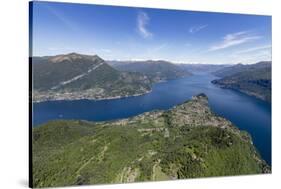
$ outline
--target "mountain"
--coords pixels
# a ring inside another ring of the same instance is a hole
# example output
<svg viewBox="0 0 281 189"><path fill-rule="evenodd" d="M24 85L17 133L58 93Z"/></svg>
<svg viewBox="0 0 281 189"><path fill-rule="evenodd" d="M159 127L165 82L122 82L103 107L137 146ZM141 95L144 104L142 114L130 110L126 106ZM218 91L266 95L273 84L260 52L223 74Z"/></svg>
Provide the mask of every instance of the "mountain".
<svg viewBox="0 0 281 189"><path fill-rule="evenodd" d="M151 82L145 75L136 73L121 72L111 67L102 59L96 55L92 56L73 53L61 55L44 57L32 57L33 93L33 101L76 99L93 99L116 98L127 96L138 95L146 93L151 90Z"/></svg>
<svg viewBox="0 0 281 189"><path fill-rule="evenodd" d="M244 65L240 63L235 65L226 67L213 72L213 74L219 77L224 77L229 76L242 72L249 71L253 71L257 69L270 68L271 68L271 61L262 61L255 64L252 64Z"/></svg>
<svg viewBox="0 0 281 189"><path fill-rule="evenodd" d="M150 60L146 60L148 61L108 61L112 66L118 70L123 71L135 72L144 74L148 76L153 82L158 82L163 80L167 80L174 79L182 77L190 76L192 74L188 71L183 69L179 66L170 62L161 60L156 61Z"/></svg>
<svg viewBox="0 0 281 189"><path fill-rule="evenodd" d="M216 72L215 74L223 77L220 79L214 80L211 82L224 88L228 88L236 90L269 102L271 102L272 81L271 76L272 69L271 66L271 62L261 62L251 65L241 65L241 64L233 66L234 67L225 68Z"/></svg>
<svg viewBox="0 0 281 189"><path fill-rule="evenodd" d="M229 65L225 65L209 64L179 64L179 66L183 69L188 71L192 73L196 73L200 72L205 73L211 73L223 68L229 67Z"/></svg>
<svg viewBox="0 0 281 189"><path fill-rule="evenodd" d="M271 173L270 167L261 158L254 147L250 136L245 132L238 129L229 121L214 114L209 108L207 95L200 94L187 101L168 110L147 112L131 118L104 122L72 121L60 120L52 121L33 129L33 175L34 187L52 187L72 185L100 184L109 183L122 183L144 181L179 179L201 177Z"/></svg>

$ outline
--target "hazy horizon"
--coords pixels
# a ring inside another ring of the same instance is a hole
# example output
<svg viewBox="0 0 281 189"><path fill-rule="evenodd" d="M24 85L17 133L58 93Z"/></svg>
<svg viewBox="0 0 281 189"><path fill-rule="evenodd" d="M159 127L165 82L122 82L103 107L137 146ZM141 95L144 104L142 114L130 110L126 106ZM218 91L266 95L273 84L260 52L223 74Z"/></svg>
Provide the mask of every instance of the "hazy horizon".
<svg viewBox="0 0 281 189"><path fill-rule="evenodd" d="M176 62L170 61L163 59L138 59L120 60L116 59L108 60L104 59L105 61L109 61L126 62L138 62L153 61L155 62L160 61L164 61L169 62L175 64L188 64L199 65L197 64L206 65L231 65L242 64L246 64L246 63L239 62L235 63L226 63L218 64L214 63L196 62ZM31 56L34 57L45 57L60 56L72 54L74 53L77 54L91 56L99 56L101 58L98 54L87 54L72 52L68 52L70 53L60 54L51 55L35 56ZM261 62L266 62L270 61L271 63L271 60L259 60L261 61L250 63L247 64L254 64Z"/></svg>
<svg viewBox="0 0 281 189"><path fill-rule="evenodd" d="M50 56L75 52L81 54L97 55L106 60L128 61L161 60L169 61L173 63L202 64L251 64L263 61L271 61L271 16L266 16L203 12L144 8L109 6L68 3L40 2L33 2L33 21L32 28L33 37L32 46L32 56Z"/></svg>

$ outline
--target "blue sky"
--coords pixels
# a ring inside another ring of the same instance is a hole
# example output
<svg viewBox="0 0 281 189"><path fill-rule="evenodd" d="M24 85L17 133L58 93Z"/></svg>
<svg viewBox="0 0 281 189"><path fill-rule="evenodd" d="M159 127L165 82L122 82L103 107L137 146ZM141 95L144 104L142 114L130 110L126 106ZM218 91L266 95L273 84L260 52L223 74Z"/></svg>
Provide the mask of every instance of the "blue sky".
<svg viewBox="0 0 281 189"><path fill-rule="evenodd" d="M265 16L200 12L125 7L103 6L65 3L35 2L33 5L33 56L39 56L54 55L74 52L88 54L96 54L106 60L166 60L178 63L203 63L212 64L255 63L262 60L271 60L271 17Z"/></svg>

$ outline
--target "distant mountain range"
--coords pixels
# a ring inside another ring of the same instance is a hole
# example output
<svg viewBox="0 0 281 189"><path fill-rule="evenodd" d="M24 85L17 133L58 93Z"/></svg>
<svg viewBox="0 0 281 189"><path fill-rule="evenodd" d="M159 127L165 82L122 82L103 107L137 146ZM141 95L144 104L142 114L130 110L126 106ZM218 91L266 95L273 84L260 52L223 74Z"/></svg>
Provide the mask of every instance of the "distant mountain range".
<svg viewBox="0 0 281 189"><path fill-rule="evenodd" d="M256 64L248 65L239 64L230 66L230 65L189 64L174 64L170 62L161 60L157 61L150 60L144 61L106 61L96 55L84 55L76 53L71 53L53 56L32 57L33 95L33 102L52 100L98 99L109 99L141 95L150 92L153 83L167 80L176 79L182 77L186 77L198 72L208 72L222 78L211 82L225 88L234 89L267 101L271 101L271 62L260 62Z"/></svg>
<svg viewBox="0 0 281 189"><path fill-rule="evenodd" d="M216 71L212 73L215 75L222 78L215 80L211 82L224 88L228 88L236 90L261 99L266 101L271 102L271 90L272 81L271 77L272 67L271 61L265 61L254 64L248 65L238 64L230 67L226 67Z"/></svg>
<svg viewBox="0 0 281 189"><path fill-rule="evenodd" d="M205 73L210 73L214 72L223 68L230 67L230 65L226 64L178 64L178 66L185 70L189 71L187 72L196 73L200 73L198 72Z"/></svg>
<svg viewBox="0 0 281 189"><path fill-rule="evenodd" d="M192 75L187 69L184 69L178 65L170 62L161 60L156 61L150 60L146 60L148 61L106 61L115 68L120 71L126 71L144 74L148 76L153 82L157 82L165 80L175 79L177 78L184 77Z"/></svg>
<svg viewBox="0 0 281 189"><path fill-rule="evenodd" d="M217 70L213 72L213 74L219 77L224 77L233 75L237 73L248 71L254 71L258 69L271 68L271 61L262 61L255 64L242 64L240 63L235 65L229 66L227 66L223 68Z"/></svg>

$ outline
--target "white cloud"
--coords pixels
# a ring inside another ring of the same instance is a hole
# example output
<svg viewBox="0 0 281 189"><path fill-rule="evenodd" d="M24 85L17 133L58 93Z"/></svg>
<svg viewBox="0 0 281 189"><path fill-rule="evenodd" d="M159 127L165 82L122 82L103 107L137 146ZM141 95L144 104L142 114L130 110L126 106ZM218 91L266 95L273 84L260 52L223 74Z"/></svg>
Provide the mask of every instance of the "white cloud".
<svg viewBox="0 0 281 189"><path fill-rule="evenodd" d="M63 24L69 29L76 31L82 31L78 28L80 27L77 27L76 23L66 17L62 11L59 11L53 7L48 5L46 5L46 7L49 11L52 14Z"/></svg>
<svg viewBox="0 0 281 189"><path fill-rule="evenodd" d="M251 35L250 32L246 31L243 31L239 32L228 34L224 36L222 41L217 44L210 47L209 50L210 51L214 51L223 49L234 46L246 43L257 39L261 38L261 36L255 35Z"/></svg>
<svg viewBox="0 0 281 189"><path fill-rule="evenodd" d="M230 54L228 57L232 62L233 63L242 62L240 63L246 64L250 64L255 63L260 61L264 61L271 60L271 45L261 45L263 46L258 46L241 50ZM224 56L227 57L227 55Z"/></svg>
<svg viewBox="0 0 281 189"><path fill-rule="evenodd" d="M262 45L264 46L260 46L246 49L236 52L235 54L239 55L242 54L255 53L253 52L268 50L268 49L270 50L272 46L270 45Z"/></svg>
<svg viewBox="0 0 281 189"><path fill-rule="evenodd" d="M260 51L253 54L250 56L247 55L241 56L237 58L237 63L238 61L246 64L251 64L256 63L260 61L270 61L272 57L271 56L271 52L267 51Z"/></svg>
<svg viewBox="0 0 281 189"><path fill-rule="evenodd" d="M148 38L153 36L153 34L147 29L147 25L149 24L150 19L147 13L146 13L142 11L138 13L137 20L137 28L140 35L144 38Z"/></svg>
<svg viewBox="0 0 281 189"><path fill-rule="evenodd" d="M205 24L207 25L194 26L189 29L189 32L192 33L196 33L203 29L207 27L209 25Z"/></svg>

